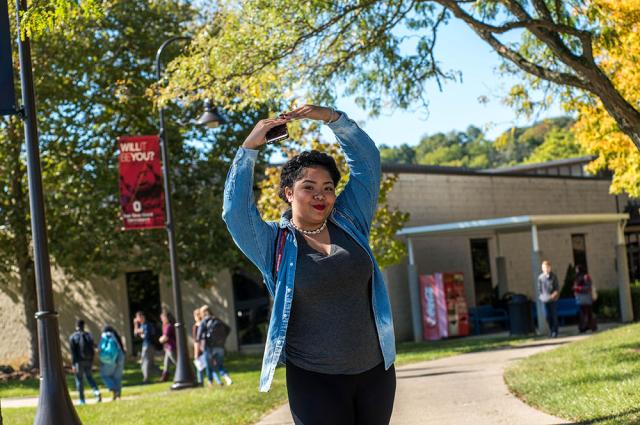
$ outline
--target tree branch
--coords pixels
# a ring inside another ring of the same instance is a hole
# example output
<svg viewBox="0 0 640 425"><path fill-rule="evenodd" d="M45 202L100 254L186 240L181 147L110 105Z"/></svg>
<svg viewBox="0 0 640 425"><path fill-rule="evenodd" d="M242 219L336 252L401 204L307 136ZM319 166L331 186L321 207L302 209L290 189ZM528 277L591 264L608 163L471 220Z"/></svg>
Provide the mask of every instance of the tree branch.
<svg viewBox="0 0 640 425"><path fill-rule="evenodd" d="M455 0L435 0L435 1L451 10L454 15L466 23L502 57L512 62L524 71L540 78L554 82L558 84L571 86L587 90L588 88L588 83L579 77L573 74L554 71L531 62L525 58L519 53L507 47L494 37L490 26L476 19L459 6ZM529 19L525 12L524 19Z"/></svg>
<svg viewBox="0 0 640 425"><path fill-rule="evenodd" d="M529 29L534 35L548 46L562 62L573 68L596 67L592 53L592 36L590 32L581 30L567 25L560 24L556 24L552 21L542 26L533 26ZM559 36L557 32L565 33L576 36L580 40L582 47L582 52L581 56L575 55ZM522 21L530 20L531 18L520 4L514 0L503 0L507 8L517 17ZM576 62L580 57L588 62L588 65L584 63ZM569 31L565 30L568 28L572 29ZM535 3L540 0L534 0Z"/></svg>

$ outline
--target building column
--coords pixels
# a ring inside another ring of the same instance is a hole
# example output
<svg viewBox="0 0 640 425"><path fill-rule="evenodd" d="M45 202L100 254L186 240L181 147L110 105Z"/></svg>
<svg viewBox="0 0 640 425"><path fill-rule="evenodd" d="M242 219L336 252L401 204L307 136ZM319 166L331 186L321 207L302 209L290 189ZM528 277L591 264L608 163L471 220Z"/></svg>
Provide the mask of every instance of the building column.
<svg viewBox="0 0 640 425"><path fill-rule="evenodd" d="M412 323L414 342L422 342L422 323L418 274L417 267L415 263L413 244L413 240L410 236L407 241L409 261L408 268L408 276L409 292L411 305Z"/></svg>
<svg viewBox="0 0 640 425"><path fill-rule="evenodd" d="M548 332L548 328L546 320L544 306L538 296L538 281L540 262L540 250L539 248L537 227L534 223L531 227L532 250L531 255L532 273L533 291L538 320L537 333L539 335L546 335Z"/></svg>
<svg viewBox="0 0 640 425"><path fill-rule="evenodd" d="M622 322L632 322L634 318L631 296L626 247L624 235L625 220L621 220L617 225L616 261L617 269L617 278L620 297L620 312Z"/></svg>

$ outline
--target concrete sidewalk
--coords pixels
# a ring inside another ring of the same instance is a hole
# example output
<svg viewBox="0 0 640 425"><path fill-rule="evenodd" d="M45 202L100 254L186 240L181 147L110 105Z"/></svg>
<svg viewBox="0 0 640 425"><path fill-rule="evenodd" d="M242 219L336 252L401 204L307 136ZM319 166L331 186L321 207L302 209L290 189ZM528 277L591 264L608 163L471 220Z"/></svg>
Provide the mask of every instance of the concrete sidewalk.
<svg viewBox="0 0 640 425"><path fill-rule="evenodd" d="M397 388L394 410L391 421L392 425L495 425L499 424L512 425L548 425L565 424L569 422L546 414L529 407L510 393L503 379L503 370L515 361L589 336L570 335L574 332L560 332L569 335L560 338L538 340L516 348L502 349L484 352L464 354L432 361L416 363L397 368ZM285 404L262 419L257 425L288 425L293 423L288 405Z"/></svg>

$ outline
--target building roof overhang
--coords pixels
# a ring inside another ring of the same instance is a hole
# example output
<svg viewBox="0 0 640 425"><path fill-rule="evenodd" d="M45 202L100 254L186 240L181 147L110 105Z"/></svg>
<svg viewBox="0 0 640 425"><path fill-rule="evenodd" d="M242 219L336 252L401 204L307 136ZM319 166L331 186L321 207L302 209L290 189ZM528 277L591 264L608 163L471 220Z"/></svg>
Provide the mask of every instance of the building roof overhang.
<svg viewBox="0 0 640 425"><path fill-rule="evenodd" d="M421 226L407 227L397 232L396 235L408 237L427 236L459 235L463 234L483 232L500 233L514 233L528 231L535 225L538 230L543 230L572 227L584 225L610 223L618 223L629 219L629 214L623 213L596 213L592 214L570 214L548 215L527 215L453 222L447 223Z"/></svg>

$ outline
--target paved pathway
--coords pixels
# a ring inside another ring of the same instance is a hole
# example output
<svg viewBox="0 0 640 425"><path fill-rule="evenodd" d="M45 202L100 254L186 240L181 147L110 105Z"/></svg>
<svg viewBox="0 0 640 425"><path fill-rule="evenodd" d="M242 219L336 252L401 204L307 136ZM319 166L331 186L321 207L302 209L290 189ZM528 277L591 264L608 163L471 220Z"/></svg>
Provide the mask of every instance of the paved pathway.
<svg viewBox="0 0 640 425"><path fill-rule="evenodd" d="M570 342L587 337L571 335L555 339L537 340L521 347L460 355L432 361L416 363L397 368L397 388L395 405L391 421L392 425L524 425L546 425L567 424L567 421L545 414L526 405L510 393L503 379L503 370L513 362L540 352L549 350ZM257 425L288 425L293 424L288 405L285 404L262 419Z"/></svg>
<svg viewBox="0 0 640 425"><path fill-rule="evenodd" d="M38 397L23 397L19 398L10 398L0 399L0 404L2 408L34 407L38 406ZM112 397L110 392L102 391L102 402L112 402ZM95 404L98 402L90 391L88 395L87 393L86 402L88 404ZM74 405L77 405L78 399L72 399ZM122 399L131 399L137 397L125 397Z"/></svg>

